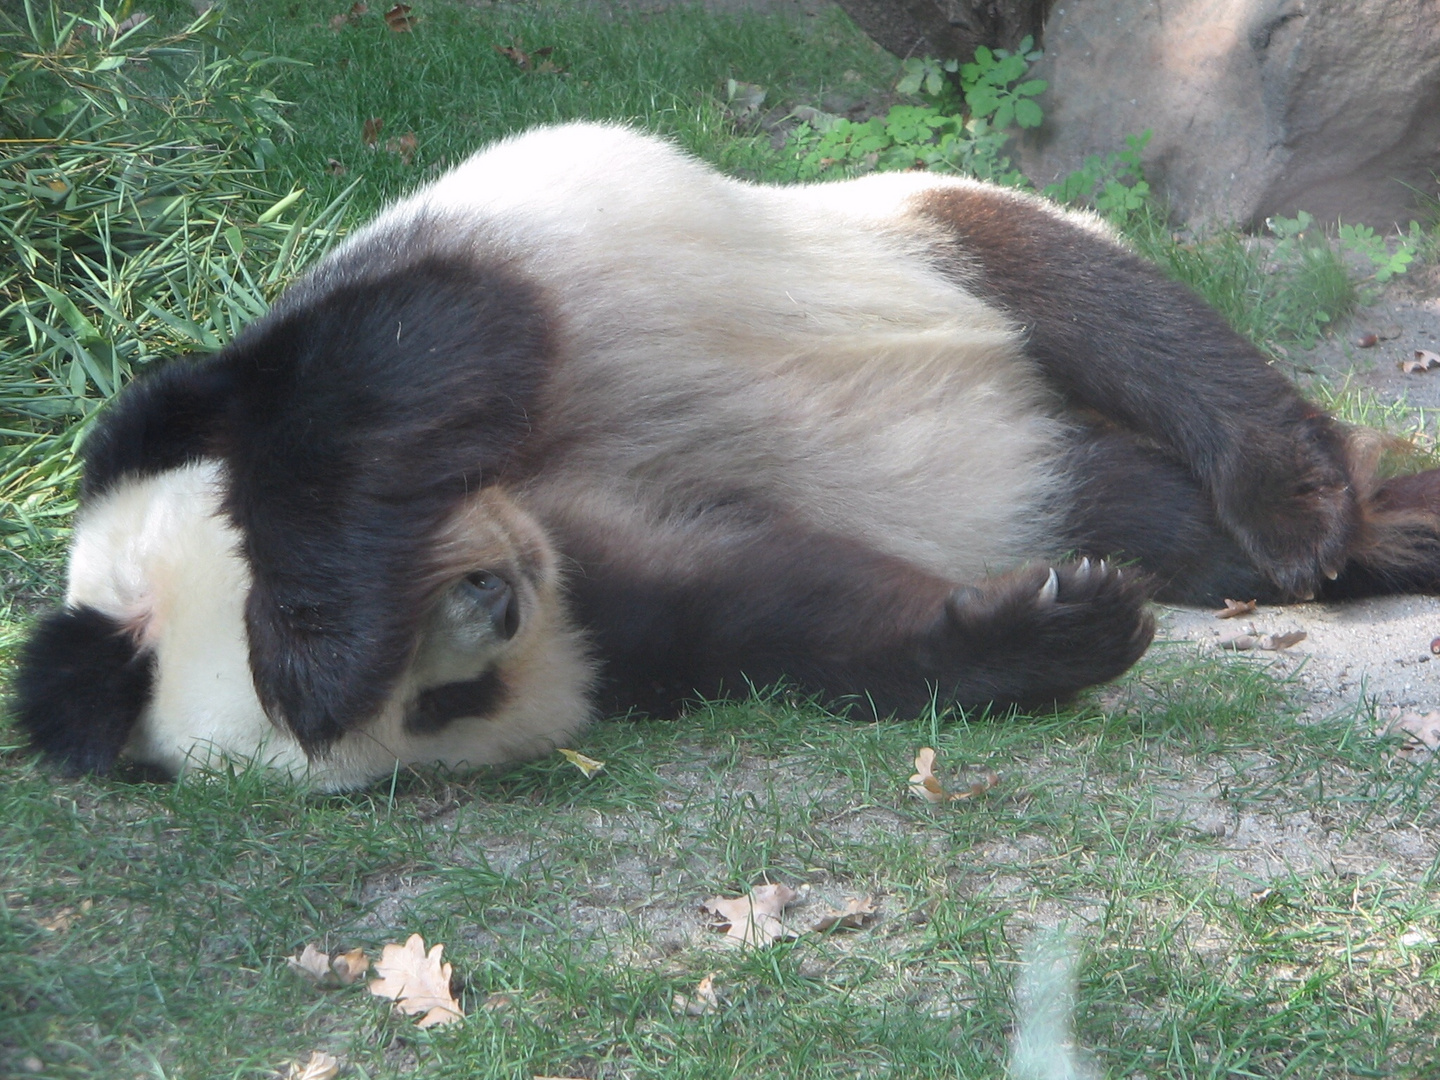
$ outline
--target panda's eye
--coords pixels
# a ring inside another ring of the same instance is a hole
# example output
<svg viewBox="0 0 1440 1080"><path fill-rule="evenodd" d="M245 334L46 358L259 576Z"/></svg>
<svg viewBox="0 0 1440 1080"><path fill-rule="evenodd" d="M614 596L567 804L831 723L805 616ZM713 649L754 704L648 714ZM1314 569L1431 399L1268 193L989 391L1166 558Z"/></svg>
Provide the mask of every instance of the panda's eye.
<svg viewBox="0 0 1440 1080"><path fill-rule="evenodd" d="M519 605L513 589L505 579L489 571L476 571L466 576L459 585L458 590L481 617L487 620L492 633L506 640L513 638L519 627Z"/></svg>
<svg viewBox="0 0 1440 1080"><path fill-rule="evenodd" d="M483 594L492 593L498 590L508 589L507 583L501 578L487 571L477 571L466 576L465 582Z"/></svg>

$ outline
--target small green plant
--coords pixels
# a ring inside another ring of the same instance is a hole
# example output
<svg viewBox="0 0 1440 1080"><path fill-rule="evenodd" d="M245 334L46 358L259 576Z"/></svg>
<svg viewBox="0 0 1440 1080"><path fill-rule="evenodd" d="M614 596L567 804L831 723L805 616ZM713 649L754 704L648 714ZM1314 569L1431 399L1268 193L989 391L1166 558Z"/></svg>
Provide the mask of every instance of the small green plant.
<svg viewBox="0 0 1440 1080"><path fill-rule="evenodd" d="M958 60L938 60L931 58L907 58L902 63L902 75L895 88L901 94L916 95L922 92L932 97L940 97L948 88L953 86L953 80L945 77L957 75L960 65Z"/></svg>
<svg viewBox="0 0 1440 1080"><path fill-rule="evenodd" d="M1340 249L1366 259L1372 268L1371 281L1381 285L1406 272L1427 240L1418 221L1411 221L1407 233L1400 233L1391 241L1368 226L1339 224L1335 237ZM1266 220L1267 227L1278 239L1272 258L1277 262L1290 263L1305 257L1306 252L1321 248L1332 248L1332 242L1324 230L1316 228L1313 216L1302 209L1295 218L1272 216Z"/></svg>
<svg viewBox="0 0 1440 1080"><path fill-rule="evenodd" d="M1021 80L1028 71L1031 64L1041 57L1041 51L1032 51L1033 39L1027 35L1014 53L1003 50L991 50L983 45L977 49L974 61L960 66L959 75L961 90L971 117L987 119L997 129L1009 128L1012 122L1022 128L1038 127L1043 119L1042 109L1033 99L1049 87L1045 80Z"/></svg>
<svg viewBox="0 0 1440 1080"><path fill-rule="evenodd" d="M1044 195L1067 205L1088 206L1121 226L1145 208L1150 198L1150 187L1143 175L1141 155L1152 134L1149 129L1140 134L1126 136L1126 149L1103 155L1088 155L1080 169L1073 171L1061 180L1042 189Z"/></svg>
<svg viewBox="0 0 1440 1080"><path fill-rule="evenodd" d="M1368 259L1373 268L1373 278L1376 283L1382 284L1399 274L1405 273L1424 242L1423 230L1418 222L1411 220L1407 234L1400 234L1394 242L1394 251L1390 250L1390 243L1369 226L1340 224L1338 230L1339 242L1343 248Z"/></svg>
<svg viewBox="0 0 1440 1080"><path fill-rule="evenodd" d="M1033 51L1030 37L1015 51L980 49L971 63L962 64L955 60L911 59L904 62L897 89L904 94L924 94L936 99L936 104L895 104L886 115L859 122L828 116L800 126L791 137L796 179L813 179L834 171L846 174L914 169L969 175L1013 186L1025 186L1029 183L1002 152L1011 137L1010 128L1039 126L1044 114L1034 98L1047 88L1043 80L1021 80L1040 53Z"/></svg>

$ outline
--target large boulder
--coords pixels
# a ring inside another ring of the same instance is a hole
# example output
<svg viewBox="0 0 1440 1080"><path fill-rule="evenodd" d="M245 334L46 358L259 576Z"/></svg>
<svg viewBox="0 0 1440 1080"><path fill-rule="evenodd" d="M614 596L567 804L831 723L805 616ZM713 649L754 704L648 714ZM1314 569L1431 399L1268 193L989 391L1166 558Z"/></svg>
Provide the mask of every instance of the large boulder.
<svg viewBox="0 0 1440 1080"><path fill-rule="evenodd" d="M1050 82L1045 124L1025 138L1019 162L1042 185L1078 167L1086 155L1122 149L1126 134L1154 131L1144 158L1147 176L1171 201L1178 215L1195 224L1259 224L1266 216L1306 210L1320 218L1388 226L1414 215L1413 187L1434 193L1440 165L1440 0L1163 0L1057 0L1045 29L1046 54L1035 75Z"/></svg>

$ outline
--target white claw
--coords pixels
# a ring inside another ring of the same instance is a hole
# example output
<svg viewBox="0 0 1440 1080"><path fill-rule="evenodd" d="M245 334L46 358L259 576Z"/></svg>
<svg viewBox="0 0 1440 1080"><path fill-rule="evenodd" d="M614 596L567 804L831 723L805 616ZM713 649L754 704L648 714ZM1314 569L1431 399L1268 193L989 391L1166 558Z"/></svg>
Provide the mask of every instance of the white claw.
<svg viewBox="0 0 1440 1080"><path fill-rule="evenodd" d="M1089 577L1091 566L1090 561L1087 557L1083 557L1076 569L1077 577L1083 580Z"/></svg>
<svg viewBox="0 0 1440 1080"><path fill-rule="evenodd" d="M1326 568L1324 572L1326 578L1331 581L1335 581L1339 575L1339 570Z"/></svg>
<svg viewBox="0 0 1440 1080"><path fill-rule="evenodd" d="M1101 559L1098 564L1098 569L1102 577L1108 573L1107 563L1105 559Z"/></svg>
<svg viewBox="0 0 1440 1080"><path fill-rule="evenodd" d="M1058 576L1053 566L1049 571L1046 582L1042 586L1037 596L1037 602L1041 605L1047 605L1055 603L1058 598Z"/></svg>

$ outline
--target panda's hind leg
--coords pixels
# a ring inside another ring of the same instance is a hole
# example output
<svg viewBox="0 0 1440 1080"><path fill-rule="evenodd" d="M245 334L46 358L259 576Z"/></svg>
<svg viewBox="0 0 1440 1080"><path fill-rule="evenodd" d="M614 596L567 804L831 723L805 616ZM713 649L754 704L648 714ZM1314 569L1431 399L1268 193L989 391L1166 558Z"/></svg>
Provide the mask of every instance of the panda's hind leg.
<svg viewBox="0 0 1440 1080"><path fill-rule="evenodd" d="M1147 607L1151 584L1140 572L1100 560L1083 559L1053 566L1035 565L955 589L946 601L944 621L934 629L923 647L940 686L945 687L947 668L958 678L952 697L964 707L988 702L1040 708L1071 698L1078 689L1118 677L1141 657L1151 642L1156 628Z"/></svg>
<svg viewBox="0 0 1440 1080"><path fill-rule="evenodd" d="M965 706L1047 705L1120 675L1142 655L1154 634L1144 575L1095 561L1033 566L961 585L853 539L816 529L782 512L752 515L742 526L683 529L671 537L662 529L572 519L560 524L561 547L578 567L570 586L573 601L604 665L601 691L603 708L666 714L696 697L709 698L783 680L831 702L850 701L877 715L915 715L935 698Z"/></svg>

